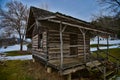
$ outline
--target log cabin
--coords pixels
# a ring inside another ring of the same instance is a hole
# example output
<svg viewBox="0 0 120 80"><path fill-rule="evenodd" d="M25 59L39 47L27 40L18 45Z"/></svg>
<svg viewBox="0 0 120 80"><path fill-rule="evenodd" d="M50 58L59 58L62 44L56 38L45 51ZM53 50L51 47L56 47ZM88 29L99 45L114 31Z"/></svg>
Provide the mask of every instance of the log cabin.
<svg viewBox="0 0 120 80"><path fill-rule="evenodd" d="M31 38L32 40L32 51L33 59L38 60L48 67L53 68L59 71L61 75L69 75L69 80L70 78L70 74L83 69L87 67L86 66L92 67L100 65L99 59L91 59L90 46L90 39L91 35L95 34L96 35L104 35L109 36L111 33L111 31L107 29L100 28L93 25L88 22L63 14L58 12L52 12L34 7L31 7L30 10L28 21L27 29L26 34L26 38ZM106 48L109 49L109 47ZM108 39L107 42L108 44ZM99 44L99 41L98 42ZM93 65L94 64L96 65ZM99 70L99 67L98 68Z"/></svg>

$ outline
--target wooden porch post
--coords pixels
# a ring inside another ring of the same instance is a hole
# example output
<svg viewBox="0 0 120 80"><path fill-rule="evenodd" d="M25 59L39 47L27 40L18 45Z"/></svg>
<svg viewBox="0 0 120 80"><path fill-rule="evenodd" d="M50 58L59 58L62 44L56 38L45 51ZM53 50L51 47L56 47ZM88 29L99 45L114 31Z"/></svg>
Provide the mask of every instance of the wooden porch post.
<svg viewBox="0 0 120 80"><path fill-rule="evenodd" d="M98 42L97 47L97 59L99 55L98 56L99 52L99 34L97 37L97 44Z"/></svg>
<svg viewBox="0 0 120 80"><path fill-rule="evenodd" d="M84 60L86 63L86 44L85 37L85 33L83 33L83 37L84 43Z"/></svg>
<svg viewBox="0 0 120 80"><path fill-rule="evenodd" d="M87 59L86 50L86 39L85 41L86 37L86 35L85 37L87 30L86 32L79 28L83 36L83 40L84 44L83 43L84 53L84 61L85 63Z"/></svg>
<svg viewBox="0 0 120 80"><path fill-rule="evenodd" d="M69 73L67 77L67 80L71 80L71 73Z"/></svg>
<svg viewBox="0 0 120 80"><path fill-rule="evenodd" d="M104 67L103 73L104 71L103 76L104 80L106 80L106 75L105 77L106 73L106 67Z"/></svg>
<svg viewBox="0 0 120 80"><path fill-rule="evenodd" d="M46 65L48 65L49 58L48 51L48 30L46 33L46 52L45 50L46 54Z"/></svg>
<svg viewBox="0 0 120 80"><path fill-rule="evenodd" d="M108 34L107 36L107 60L108 60L109 48L109 38L108 40L109 36Z"/></svg>
<svg viewBox="0 0 120 80"><path fill-rule="evenodd" d="M60 60L60 65L61 71L62 73L63 65L63 43L62 30L62 22L60 22L60 51L61 55Z"/></svg>

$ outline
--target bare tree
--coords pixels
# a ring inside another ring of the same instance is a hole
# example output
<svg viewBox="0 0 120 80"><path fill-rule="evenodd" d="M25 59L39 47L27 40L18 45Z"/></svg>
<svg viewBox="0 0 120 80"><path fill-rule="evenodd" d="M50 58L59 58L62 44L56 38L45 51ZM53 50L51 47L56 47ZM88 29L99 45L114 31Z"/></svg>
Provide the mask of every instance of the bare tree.
<svg viewBox="0 0 120 80"><path fill-rule="evenodd" d="M10 28L14 31L16 31L18 33L20 40L20 51L24 50L23 49L22 44L23 46L23 41L25 37L26 28L26 24L28 16L28 12L29 12L27 8L28 7L24 5L20 2L16 1L10 1L12 2L8 2L6 5L6 9L7 7L6 11L1 8L0 11L0 16L1 20L0 24L1 22L0 26Z"/></svg>
<svg viewBox="0 0 120 80"><path fill-rule="evenodd" d="M99 3L106 7L106 9L116 13L120 13L120 0L98 0Z"/></svg>
<svg viewBox="0 0 120 80"><path fill-rule="evenodd" d="M102 16L93 16L94 18L94 20L92 20L92 23L99 27L108 28L109 29L113 29L113 26L115 30L117 27L118 27L116 23L115 24L115 20L114 17L110 16L106 16L100 15Z"/></svg>

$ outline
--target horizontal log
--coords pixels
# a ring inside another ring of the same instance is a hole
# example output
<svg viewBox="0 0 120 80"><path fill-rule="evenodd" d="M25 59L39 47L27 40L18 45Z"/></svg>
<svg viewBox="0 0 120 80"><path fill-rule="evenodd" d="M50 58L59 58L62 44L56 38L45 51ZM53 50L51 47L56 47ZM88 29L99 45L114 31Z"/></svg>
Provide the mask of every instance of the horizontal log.
<svg viewBox="0 0 120 80"><path fill-rule="evenodd" d="M60 41L48 41L48 43L56 43L60 44ZM69 41L63 41L63 44L69 44Z"/></svg>
<svg viewBox="0 0 120 80"><path fill-rule="evenodd" d="M31 47L36 47L37 48L39 46L34 46L34 45Z"/></svg>
<svg viewBox="0 0 120 80"><path fill-rule="evenodd" d="M32 38L32 40L37 39L39 38L37 36L36 38Z"/></svg>
<svg viewBox="0 0 120 80"><path fill-rule="evenodd" d="M55 47L51 48L48 48L48 50L60 50L60 47L55 48L57 47L53 48ZM63 47L63 50L69 50L69 48L67 47Z"/></svg>
<svg viewBox="0 0 120 80"><path fill-rule="evenodd" d="M36 45L32 45L32 47L39 47Z"/></svg>
<svg viewBox="0 0 120 80"><path fill-rule="evenodd" d="M48 39L59 39L60 41L60 36L49 36ZM70 40L70 38L65 36L64 38L63 36L63 39L67 39Z"/></svg>
<svg viewBox="0 0 120 80"><path fill-rule="evenodd" d="M64 31L63 34L77 34L79 33L72 32L68 32ZM57 30L50 30L50 29L47 31L52 32L60 32ZM81 35L80 33L79 35Z"/></svg>
<svg viewBox="0 0 120 80"><path fill-rule="evenodd" d="M38 40L32 40L32 42L38 42Z"/></svg>
<svg viewBox="0 0 120 80"><path fill-rule="evenodd" d="M60 32L57 30L53 30L49 29L48 32Z"/></svg>
<svg viewBox="0 0 120 80"><path fill-rule="evenodd" d="M78 52L84 52L84 50L78 50Z"/></svg>
<svg viewBox="0 0 120 80"><path fill-rule="evenodd" d="M59 39L61 37L59 36L49 36L49 38L55 38ZM69 36L61 36L66 39L66 38L69 39L70 39Z"/></svg>
<svg viewBox="0 0 120 80"><path fill-rule="evenodd" d="M41 57L46 58L47 55L46 54L35 51L33 51L33 55L36 55Z"/></svg>
<svg viewBox="0 0 120 80"><path fill-rule="evenodd" d="M38 37L37 39L32 39L32 41L38 41Z"/></svg>
<svg viewBox="0 0 120 80"><path fill-rule="evenodd" d="M83 42L83 39L79 39L76 41L80 42ZM90 40L85 40L85 42L90 42Z"/></svg>
<svg viewBox="0 0 120 80"><path fill-rule="evenodd" d="M33 43L35 44L31 44L34 45L38 46L38 43Z"/></svg>
<svg viewBox="0 0 120 80"><path fill-rule="evenodd" d="M66 46L69 47L82 47L84 45L68 45L70 46Z"/></svg>
<svg viewBox="0 0 120 80"><path fill-rule="evenodd" d="M49 54L48 57L51 58L60 57L60 54L59 53L55 53L53 54ZM63 56L65 56L70 55L68 53L64 53Z"/></svg>
<svg viewBox="0 0 120 80"><path fill-rule="evenodd" d="M32 39L37 39L38 37L37 35L36 37L32 37Z"/></svg>
<svg viewBox="0 0 120 80"><path fill-rule="evenodd" d="M32 44L37 43L39 42L37 41L32 41Z"/></svg>
<svg viewBox="0 0 120 80"><path fill-rule="evenodd" d="M84 48L78 48L78 50L84 50ZM88 49L87 47L86 50Z"/></svg>
<svg viewBox="0 0 120 80"><path fill-rule="evenodd" d="M63 44L63 48L65 48L69 49L71 47L78 47L78 49L83 49L85 47L82 45L75 45ZM50 49L51 48L60 48L60 44L56 44L52 43L48 45ZM88 48L90 47L86 45L86 48Z"/></svg>
<svg viewBox="0 0 120 80"><path fill-rule="evenodd" d="M62 52L58 51L49 51L49 54L53 54L56 53L60 54ZM63 53L70 53L70 51L63 51Z"/></svg>
<svg viewBox="0 0 120 80"><path fill-rule="evenodd" d="M33 46L38 46L38 43L34 44L31 45Z"/></svg>
<svg viewBox="0 0 120 80"><path fill-rule="evenodd" d="M37 35L33 36L33 38L34 38L38 37L38 33Z"/></svg>
<svg viewBox="0 0 120 80"><path fill-rule="evenodd" d="M43 51L43 49L36 49L36 51Z"/></svg>
<svg viewBox="0 0 120 80"><path fill-rule="evenodd" d="M33 46L35 44L38 44L38 42L32 42Z"/></svg>
<svg viewBox="0 0 120 80"><path fill-rule="evenodd" d="M60 46L60 43L48 43L48 46ZM70 44L68 43L64 43L63 46L68 46Z"/></svg>
<svg viewBox="0 0 120 80"><path fill-rule="evenodd" d="M34 44L32 42L32 45L35 45L38 46L38 43L34 43Z"/></svg>
<svg viewBox="0 0 120 80"><path fill-rule="evenodd" d="M85 54L81 53L78 53L78 56L83 56Z"/></svg>
<svg viewBox="0 0 120 80"><path fill-rule="evenodd" d="M48 52L53 53L51 52L56 53L54 52L60 53L60 50L48 50ZM70 53L70 50L68 49L64 49L63 52L68 53Z"/></svg>
<svg viewBox="0 0 120 80"><path fill-rule="evenodd" d="M60 32L48 32L48 36L60 36Z"/></svg>
<svg viewBox="0 0 120 80"><path fill-rule="evenodd" d="M49 37L48 42L51 41L60 41L60 38L56 38L52 37L54 38L50 38ZM70 42L70 39L68 38L63 38L63 41Z"/></svg>

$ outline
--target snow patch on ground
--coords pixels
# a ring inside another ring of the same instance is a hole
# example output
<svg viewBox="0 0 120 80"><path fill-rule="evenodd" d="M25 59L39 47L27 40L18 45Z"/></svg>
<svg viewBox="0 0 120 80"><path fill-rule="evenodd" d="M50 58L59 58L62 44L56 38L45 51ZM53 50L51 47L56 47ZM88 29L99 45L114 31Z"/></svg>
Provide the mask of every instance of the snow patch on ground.
<svg viewBox="0 0 120 80"><path fill-rule="evenodd" d="M109 44L120 44L120 40L109 40ZM98 41L101 43L99 44L107 44L107 40ZM97 41L90 41L90 44L97 44Z"/></svg>
<svg viewBox="0 0 120 80"><path fill-rule="evenodd" d="M0 60L28 60L32 59L32 55L25 55L21 56L10 56L4 57L0 57Z"/></svg>
<svg viewBox="0 0 120 80"><path fill-rule="evenodd" d="M120 46L117 45L115 46L109 46L109 49L118 48ZM97 48L90 48L90 51L97 51ZM107 47L98 47L101 49L107 49Z"/></svg>
<svg viewBox="0 0 120 80"><path fill-rule="evenodd" d="M109 46L110 49L115 48L116 48L120 47L120 40L109 40L109 44L113 44L113 46ZM103 40L98 43L102 44L107 44L107 40ZM90 48L90 51L97 51L97 48ZM91 41L90 44L97 44L97 41ZM106 47L98 47L101 49L107 49L107 45Z"/></svg>
<svg viewBox="0 0 120 80"><path fill-rule="evenodd" d="M4 47L0 48L0 53L6 52L9 51L15 51L20 50L20 45L19 44L15 44L17 45L9 46L6 48L2 48ZM25 45L23 45L23 50L27 50L27 46Z"/></svg>

